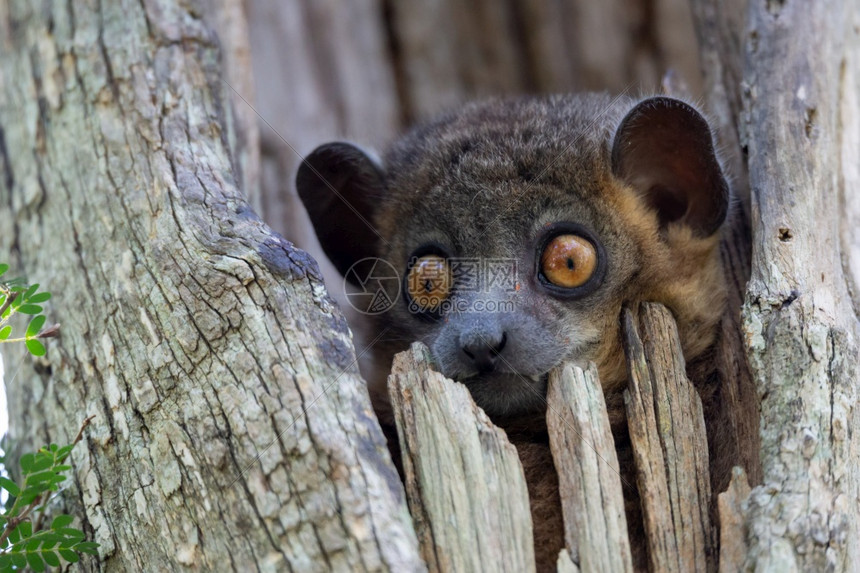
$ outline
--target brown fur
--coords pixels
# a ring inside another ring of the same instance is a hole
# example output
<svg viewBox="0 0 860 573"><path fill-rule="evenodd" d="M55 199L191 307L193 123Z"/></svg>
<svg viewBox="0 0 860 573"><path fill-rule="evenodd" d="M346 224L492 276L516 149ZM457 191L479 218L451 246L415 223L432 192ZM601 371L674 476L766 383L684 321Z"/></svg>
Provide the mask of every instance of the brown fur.
<svg viewBox="0 0 860 573"><path fill-rule="evenodd" d="M478 402L516 445L526 473L532 510L538 570L554 570L557 556L564 543L557 480L549 449L544 418L545 404L522 389L523 383L542 400L546 382L527 383L528 375L542 374L566 360L583 365L594 360L603 385L625 483L635 483L622 397L628 379L618 319L622 305L651 300L665 304L675 315L685 356L702 394L713 396L713 371L709 358L726 295L718 251L719 233L702 231L685 219L667 223L636 186L636 180L622 180L613 170L612 146L617 127L636 101L596 94L475 103L412 131L394 145L383 162L381 179L374 182L371 168L363 165L360 178L369 193L377 193L380 200L369 217L383 239L370 238L367 256L377 256L404 270L414 249L429 242L444 244L456 257L514 257L520 262L521 289L515 294L521 319L539 326L521 328L527 343L507 349L515 374L491 380L490 386L469 386ZM598 235L609 261L601 287L581 299L561 300L545 293L534 275L536 239L546 226L559 221L575 221ZM387 333L379 356L383 364L414 340L422 340L433 350L442 372L457 378L465 367L451 356L458 349L443 341L442 333L453 325L418 320L401 303L377 318L379 330ZM637 569L646 566L642 527L635 488L626 488L627 512ZM384 380L371 381L371 392L382 421L388 419Z"/></svg>

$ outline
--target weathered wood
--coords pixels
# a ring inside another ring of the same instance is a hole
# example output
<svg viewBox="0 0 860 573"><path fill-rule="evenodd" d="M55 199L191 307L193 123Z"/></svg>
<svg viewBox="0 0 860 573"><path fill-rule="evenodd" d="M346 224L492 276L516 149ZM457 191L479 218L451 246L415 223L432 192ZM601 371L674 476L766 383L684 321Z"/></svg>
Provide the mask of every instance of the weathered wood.
<svg viewBox="0 0 860 573"><path fill-rule="evenodd" d="M595 365L591 364L586 371L569 364L550 372L547 400L547 423L553 458L559 478L559 489L565 525L565 541L571 559L584 571L602 571L611 572L632 571L631 555L618 462L602 390Z"/></svg>
<svg viewBox="0 0 860 573"><path fill-rule="evenodd" d="M860 449L860 387L860 329L848 289L839 236L841 225L858 226L858 213L840 202L844 161L856 163L857 157L843 157L840 146L842 100L857 100L857 81L845 82L855 72L860 46L856 24L860 5L854 0L834 0L811 3L753 2L749 5L743 82L745 110L742 140L747 142L753 213L753 262L743 316L749 356L761 403L761 445L763 484L752 491L747 506L749 552L744 566L760 570L855 571L860 561Z"/></svg>
<svg viewBox="0 0 860 573"><path fill-rule="evenodd" d="M531 517L525 479L516 449L509 442L504 432L493 425L484 413L474 403L466 387L445 378L429 367L429 351L419 343L414 343L410 350L396 355L388 383L401 448L407 495L423 555L431 571L500 571L523 572L535 570Z"/></svg>
<svg viewBox="0 0 860 573"><path fill-rule="evenodd" d="M573 562L567 549L561 549L557 562L557 573L578 573L581 571L574 562Z"/></svg>
<svg viewBox="0 0 860 573"><path fill-rule="evenodd" d="M63 324L62 337L49 345L47 358L36 361L6 349L7 387L12 439L31 447L52 441L67 442L84 415L95 414L84 441L70 454L77 485L62 496L99 548L101 560L85 559L83 570L227 570L414 570L422 567L402 488L355 365L348 328L325 292L315 263L264 225L248 206L238 186L229 135L228 90L221 80L221 59L214 33L187 2L33 2L0 0L0 217L7 225L0 248L14 268L53 293L49 318Z"/></svg>
<svg viewBox="0 0 860 573"><path fill-rule="evenodd" d="M745 473L742 468L736 467L733 472L729 488L718 495L718 511L720 526L720 545L719 568L720 573L732 573L742 570L748 549L746 541L746 529L743 503L749 496L751 490Z"/></svg>
<svg viewBox="0 0 860 573"><path fill-rule="evenodd" d="M759 483L761 479L759 424L759 400L747 360L740 319L740 311L750 274L751 256L750 213L750 197L746 162L741 140L741 84L745 27L746 0L692 0L691 5L699 41L705 88L706 111L711 119L719 146L721 162L730 178L733 198L732 209L724 226L721 254L727 285L726 311L721 323L715 358L720 376L715 395L707 397L704 405L709 436L712 472L712 490L715 495L727 487L733 465L742 465L752 483Z"/></svg>
<svg viewBox="0 0 860 573"><path fill-rule="evenodd" d="M716 569L714 539L709 519L710 491L706 436L700 398L686 376L685 364L674 320L668 310L660 305L648 303L640 305L638 326L633 312L626 308L622 313L625 351L627 355L630 381L624 396L648 543L650 563L653 571L707 571Z"/></svg>

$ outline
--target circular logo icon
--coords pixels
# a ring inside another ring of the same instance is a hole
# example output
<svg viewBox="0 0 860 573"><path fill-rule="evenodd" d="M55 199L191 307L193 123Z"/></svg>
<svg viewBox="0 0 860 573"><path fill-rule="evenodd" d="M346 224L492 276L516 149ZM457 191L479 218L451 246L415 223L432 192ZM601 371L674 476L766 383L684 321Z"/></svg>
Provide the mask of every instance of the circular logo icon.
<svg viewBox="0 0 860 573"><path fill-rule="evenodd" d="M400 295L401 287L401 280L395 268L388 262L378 258L373 257L360 260L351 266L344 277L344 291L351 306L359 312L364 314L373 315L384 313L396 303ZM359 285L357 291L353 285Z"/></svg>

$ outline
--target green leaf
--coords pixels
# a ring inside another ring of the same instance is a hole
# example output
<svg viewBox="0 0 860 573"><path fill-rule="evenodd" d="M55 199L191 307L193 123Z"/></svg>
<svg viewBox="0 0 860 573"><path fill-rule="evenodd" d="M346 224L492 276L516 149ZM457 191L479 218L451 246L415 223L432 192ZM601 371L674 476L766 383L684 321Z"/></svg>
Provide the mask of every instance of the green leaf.
<svg viewBox="0 0 860 573"><path fill-rule="evenodd" d="M51 469L42 471L28 475L26 481L27 486L35 486L46 482L50 482L55 475L54 471Z"/></svg>
<svg viewBox="0 0 860 573"><path fill-rule="evenodd" d="M20 489L17 484L13 481L5 477L0 477L0 486L7 491L13 496L17 497L20 493Z"/></svg>
<svg viewBox="0 0 860 573"><path fill-rule="evenodd" d="M53 567L57 567L60 565L60 561L58 555L51 551L43 551L42 556L47 564Z"/></svg>
<svg viewBox="0 0 860 573"><path fill-rule="evenodd" d="M31 537L32 533L32 522L28 521L24 521L19 524L19 528L22 539L26 539Z"/></svg>
<svg viewBox="0 0 860 573"><path fill-rule="evenodd" d="M40 573L45 570L45 564L41 557L35 553L28 553L26 557L27 562L32 569L37 573Z"/></svg>
<svg viewBox="0 0 860 573"><path fill-rule="evenodd" d="M37 492L33 493L24 491L16 500L16 502L20 502L21 507L25 507L31 504L38 496L42 492Z"/></svg>
<svg viewBox="0 0 860 573"><path fill-rule="evenodd" d="M74 528L65 527L61 528L57 528L55 531L65 536L70 539L82 540L85 538L85 534L80 530Z"/></svg>
<svg viewBox="0 0 860 573"><path fill-rule="evenodd" d="M91 554L97 554L97 548L101 545L96 542L92 542L84 541L76 545L75 549L80 552L83 552Z"/></svg>
<svg viewBox="0 0 860 573"><path fill-rule="evenodd" d="M53 519L50 527L54 530L66 527L74 521L74 517L70 515L66 514L60 514Z"/></svg>
<svg viewBox="0 0 860 573"><path fill-rule="evenodd" d="M8 338L10 336L12 328L11 325L8 325L0 329L0 340L4 340Z"/></svg>
<svg viewBox="0 0 860 573"><path fill-rule="evenodd" d="M43 315L38 315L33 318L30 322L27 328L25 336L29 338L37 335L41 330L47 318Z"/></svg>
<svg viewBox="0 0 860 573"><path fill-rule="evenodd" d="M25 556L20 553L14 553L10 555L11 559L14 566L19 569L23 569L27 565L27 561Z"/></svg>
<svg viewBox="0 0 860 573"><path fill-rule="evenodd" d="M70 563L74 563L78 562L80 558L76 552L72 550L63 548L59 548L58 551L65 560Z"/></svg>
<svg viewBox="0 0 860 573"><path fill-rule="evenodd" d="M73 445L67 445L60 448L56 453L56 458L61 461L66 457L73 448Z"/></svg>
<svg viewBox="0 0 860 573"><path fill-rule="evenodd" d="M12 566L11 565L11 561L10 556L4 553L0 553L0 569L8 567Z"/></svg>
<svg viewBox="0 0 860 573"><path fill-rule="evenodd" d="M56 465L58 466L54 466L53 471L58 472L67 471L71 469L71 466L67 465Z"/></svg>
<svg viewBox="0 0 860 573"><path fill-rule="evenodd" d="M25 544L25 551L28 552L35 552L38 548L42 542L38 539L33 539L31 540Z"/></svg>
<svg viewBox="0 0 860 573"><path fill-rule="evenodd" d="M25 303L18 306L17 311L24 314L32 315L36 315L42 312L43 308L40 306L35 304Z"/></svg>
<svg viewBox="0 0 860 573"><path fill-rule="evenodd" d="M42 292L29 297L27 301L29 303L36 304L43 303L47 301L52 297L51 293L47 292Z"/></svg>
<svg viewBox="0 0 860 573"><path fill-rule="evenodd" d="M9 542L14 544L21 540L20 523L18 527L17 525L10 533L9 538L8 536Z"/></svg>
<svg viewBox="0 0 860 573"><path fill-rule="evenodd" d="M22 492L18 499L20 500L22 505L28 505L37 497L43 493L49 488L44 484L35 484L33 485L28 485Z"/></svg>
<svg viewBox="0 0 860 573"><path fill-rule="evenodd" d="M25 301L27 300L38 291L39 285L40 287L39 283L35 283L29 287L22 296L22 297Z"/></svg>
<svg viewBox="0 0 860 573"><path fill-rule="evenodd" d="M4 274L9 268L9 265L4 263L0 263L0 275Z"/></svg>
<svg viewBox="0 0 860 573"><path fill-rule="evenodd" d="M21 468L23 473L29 473L35 460L35 453L28 452L22 455L20 459L19 464Z"/></svg>
<svg viewBox="0 0 860 573"><path fill-rule="evenodd" d="M34 356L43 356L47 353L45 347L38 339L29 339L24 342L29 352Z"/></svg>
<svg viewBox="0 0 860 573"><path fill-rule="evenodd" d="M34 462L32 465L29 473L40 472L53 466L53 455L44 453L42 452L38 452L35 457Z"/></svg>

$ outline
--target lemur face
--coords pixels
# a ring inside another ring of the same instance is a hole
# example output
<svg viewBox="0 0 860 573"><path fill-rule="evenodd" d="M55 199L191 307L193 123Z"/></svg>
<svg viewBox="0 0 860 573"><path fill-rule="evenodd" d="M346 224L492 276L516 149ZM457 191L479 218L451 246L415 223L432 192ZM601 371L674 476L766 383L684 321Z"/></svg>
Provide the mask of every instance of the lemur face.
<svg viewBox="0 0 860 573"><path fill-rule="evenodd" d="M441 373L467 384L477 403L491 415L506 416L543 410L548 372L563 361L596 362L605 388L621 385L626 379L618 318L623 303L655 299L675 311L688 360L711 344L722 304L722 280L717 252L717 231L726 214L728 194L706 121L690 106L664 97L638 103L596 95L491 102L473 105L417 129L396 143L380 166L351 144L337 143L318 148L302 165L296 183L326 252L344 274L359 259L376 256L392 265L401 275L400 299L377 320L389 333L395 351L417 339L429 346Z"/></svg>

